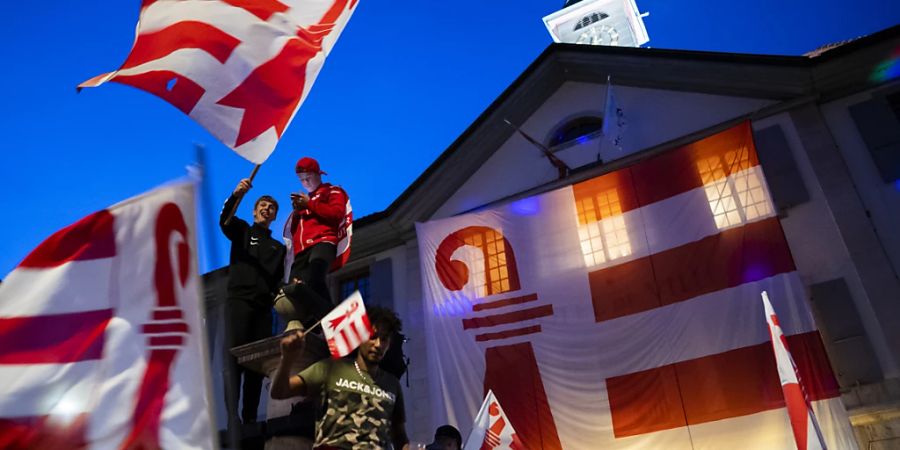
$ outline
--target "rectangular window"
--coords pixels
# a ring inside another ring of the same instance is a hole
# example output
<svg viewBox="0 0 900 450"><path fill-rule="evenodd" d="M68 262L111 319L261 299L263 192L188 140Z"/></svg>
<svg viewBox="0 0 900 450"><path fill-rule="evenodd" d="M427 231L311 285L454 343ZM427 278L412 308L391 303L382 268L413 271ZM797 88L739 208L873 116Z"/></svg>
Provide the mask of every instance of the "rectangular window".
<svg viewBox="0 0 900 450"><path fill-rule="evenodd" d="M364 302L368 303L370 296L370 291L369 274L367 272L350 276L342 279L339 284L340 292L340 299L334 299L338 302L342 301L351 295L354 291L359 290Z"/></svg>
<svg viewBox="0 0 900 450"><path fill-rule="evenodd" d="M725 152L724 154L701 159L696 163L716 226L721 231L771 214L773 209L760 172L756 166L751 166L748 149L743 147L739 150ZM726 177L726 173L732 174Z"/></svg>
<svg viewBox="0 0 900 450"><path fill-rule="evenodd" d="M583 198L576 202L576 208L579 238L586 266L591 267L619 258L630 255L632 252L625 219L618 193L616 189L608 189Z"/></svg>

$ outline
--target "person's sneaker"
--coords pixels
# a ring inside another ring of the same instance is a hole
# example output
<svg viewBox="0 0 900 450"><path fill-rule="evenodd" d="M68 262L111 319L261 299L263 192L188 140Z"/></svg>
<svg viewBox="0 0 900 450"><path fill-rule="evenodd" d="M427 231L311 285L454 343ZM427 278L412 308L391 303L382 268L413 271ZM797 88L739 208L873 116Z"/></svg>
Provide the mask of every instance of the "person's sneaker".
<svg viewBox="0 0 900 450"><path fill-rule="evenodd" d="M298 330L302 332L303 332L305 328L302 323L298 320L289 320L285 329L285 332L289 332L294 330Z"/></svg>

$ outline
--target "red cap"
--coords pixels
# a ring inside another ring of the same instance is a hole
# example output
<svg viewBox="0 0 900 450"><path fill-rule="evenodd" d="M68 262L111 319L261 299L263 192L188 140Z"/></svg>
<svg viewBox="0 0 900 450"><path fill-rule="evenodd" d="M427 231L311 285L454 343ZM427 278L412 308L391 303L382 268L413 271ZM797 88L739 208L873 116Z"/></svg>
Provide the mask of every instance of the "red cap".
<svg viewBox="0 0 900 450"><path fill-rule="evenodd" d="M315 159L308 157L302 157L297 163L295 169L295 173L310 172L320 174L328 174L321 170L319 164Z"/></svg>

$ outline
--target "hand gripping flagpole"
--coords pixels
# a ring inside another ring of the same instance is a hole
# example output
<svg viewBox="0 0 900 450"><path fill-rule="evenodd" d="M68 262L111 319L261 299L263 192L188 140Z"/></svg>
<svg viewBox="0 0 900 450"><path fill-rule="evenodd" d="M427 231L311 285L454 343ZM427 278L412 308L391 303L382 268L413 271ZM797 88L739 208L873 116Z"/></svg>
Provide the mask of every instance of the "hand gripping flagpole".
<svg viewBox="0 0 900 450"><path fill-rule="evenodd" d="M236 200L224 223L228 225L235 214L239 205L243 198L245 194L241 194ZM262 164L257 164L253 169L249 177L249 181L252 182L259 170Z"/></svg>

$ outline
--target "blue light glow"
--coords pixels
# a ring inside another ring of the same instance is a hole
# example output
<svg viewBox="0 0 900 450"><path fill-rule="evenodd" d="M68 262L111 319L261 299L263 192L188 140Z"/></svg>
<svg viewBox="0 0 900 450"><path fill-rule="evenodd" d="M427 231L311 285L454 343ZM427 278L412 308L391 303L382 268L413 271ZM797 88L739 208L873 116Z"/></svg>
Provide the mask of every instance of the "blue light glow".
<svg viewBox="0 0 900 450"><path fill-rule="evenodd" d="M452 295L444 299L444 302L439 304L434 305L432 309L435 316L459 317L463 316L472 310L472 300L465 296L460 295Z"/></svg>
<svg viewBox="0 0 900 450"><path fill-rule="evenodd" d="M510 210L514 213L521 216L529 216L537 214L540 212L540 202L537 196L536 196L518 200L510 204Z"/></svg>
<svg viewBox="0 0 900 450"><path fill-rule="evenodd" d="M769 267L759 264L756 264L745 267L743 275L743 282L745 283L760 280L767 277L772 275L772 271Z"/></svg>
<svg viewBox="0 0 900 450"><path fill-rule="evenodd" d="M589 136L587 135L583 135L576 138L576 142L579 144L583 144L589 141Z"/></svg>

